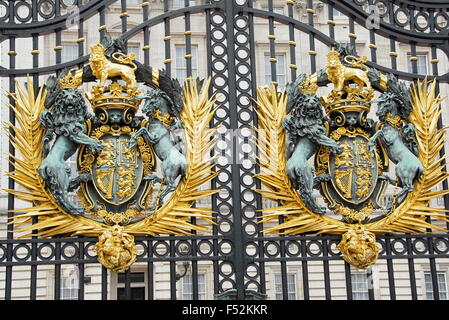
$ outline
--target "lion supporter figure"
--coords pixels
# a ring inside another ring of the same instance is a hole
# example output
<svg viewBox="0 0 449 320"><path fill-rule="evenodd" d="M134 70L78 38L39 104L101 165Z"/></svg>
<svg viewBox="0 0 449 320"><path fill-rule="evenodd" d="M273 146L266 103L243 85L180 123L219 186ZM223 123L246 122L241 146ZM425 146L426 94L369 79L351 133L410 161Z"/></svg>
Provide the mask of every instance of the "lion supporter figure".
<svg viewBox="0 0 449 320"><path fill-rule="evenodd" d="M48 110L43 111L40 119L43 127L48 130L44 138L44 159L39 169L39 174L49 188L57 203L65 210L73 214L82 214L85 209L72 203L68 197L68 193L78 188L80 182L90 179L90 175L81 175L73 179L70 176L71 171L69 166L65 163L71 156L75 154L79 145L86 145L93 153L97 153L101 151L103 147L101 142L89 137L85 133L85 121L88 119L94 119L95 117L87 112L87 108L81 92L75 89L67 88L61 88L58 79L52 76L48 80L46 84L49 92L45 102L45 106ZM54 144L50 144L54 139ZM60 78L66 75L62 74Z"/></svg>

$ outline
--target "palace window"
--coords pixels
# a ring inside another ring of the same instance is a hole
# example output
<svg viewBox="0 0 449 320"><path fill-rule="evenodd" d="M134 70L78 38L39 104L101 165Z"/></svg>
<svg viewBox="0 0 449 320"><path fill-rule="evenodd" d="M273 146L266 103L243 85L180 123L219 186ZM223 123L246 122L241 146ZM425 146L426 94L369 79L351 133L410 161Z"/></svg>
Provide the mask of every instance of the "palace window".
<svg viewBox="0 0 449 320"><path fill-rule="evenodd" d="M78 48L78 44L63 44L63 47L61 53L61 60L63 63L66 62L72 61L78 58L79 56Z"/></svg>
<svg viewBox="0 0 449 320"><path fill-rule="evenodd" d="M191 274L187 274L189 275L185 275L182 279L182 299L185 300L192 300L193 298L193 278ZM201 300L205 300L206 298L206 291L205 274L198 274L197 280L198 282L198 299Z"/></svg>
<svg viewBox="0 0 449 320"><path fill-rule="evenodd" d="M295 300L297 299L296 286L296 274L292 273L288 273L287 276L287 288L288 300ZM283 295L282 279L282 275L280 274L275 274L275 288L276 300L284 300Z"/></svg>
<svg viewBox="0 0 449 320"><path fill-rule="evenodd" d="M286 58L285 54L276 54L275 57L277 61L276 64L276 82L278 83L278 87L279 89L283 89L285 87L287 79L286 72ZM273 63L270 61L271 55L266 53L265 56L265 85L270 85L272 81L271 64Z"/></svg>
<svg viewBox="0 0 449 320"><path fill-rule="evenodd" d="M67 275L61 277L61 289L60 287L61 300L76 300L78 299L78 295L79 283L78 273L76 269L74 269L69 271Z"/></svg>
<svg viewBox="0 0 449 320"><path fill-rule="evenodd" d="M437 278L439 295L440 300L448 300L448 299L447 277L446 272L437 272L436 274ZM426 299L429 300L434 300L433 287L432 280L432 276L430 272L425 272L424 277L425 275L425 281Z"/></svg>
<svg viewBox="0 0 449 320"><path fill-rule="evenodd" d="M417 74L421 74L426 75L428 74L428 58L427 54L418 54L415 56L419 59L416 61L417 65ZM411 56L411 54L407 54L408 64L408 72L413 73L413 61L410 60Z"/></svg>
<svg viewBox="0 0 449 320"><path fill-rule="evenodd" d="M368 277L366 273L361 272L351 273L352 292L353 300L369 300L368 285Z"/></svg>
<svg viewBox="0 0 449 320"><path fill-rule="evenodd" d="M176 46L176 76L182 86L185 80L188 76L187 69L187 62L185 57L187 53L186 52L186 46ZM192 77L198 77L198 48L195 46L191 46L191 53L192 57L191 59L192 73Z"/></svg>

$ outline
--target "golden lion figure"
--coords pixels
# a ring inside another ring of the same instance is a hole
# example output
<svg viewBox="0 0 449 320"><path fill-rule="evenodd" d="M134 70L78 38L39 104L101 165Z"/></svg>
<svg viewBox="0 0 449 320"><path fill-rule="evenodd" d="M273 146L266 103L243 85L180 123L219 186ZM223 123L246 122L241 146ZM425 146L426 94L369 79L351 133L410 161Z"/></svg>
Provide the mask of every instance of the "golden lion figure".
<svg viewBox="0 0 449 320"><path fill-rule="evenodd" d="M360 269L364 269L373 264L377 260L379 249L376 243L376 238L374 234L366 230L364 226L360 224L350 226L352 227L344 234L343 234L341 242L336 247L342 252L344 260L356 267Z"/></svg>
<svg viewBox="0 0 449 320"><path fill-rule="evenodd" d="M349 81L352 81L359 86L359 90L363 90L364 88L369 90L372 88L371 83L369 79L367 71L362 70L357 68L353 68L347 67L342 64L340 60L340 53L336 51L332 51L328 54L328 58L326 67L326 71L328 78L334 85L334 92L341 96L345 92L344 88L348 86Z"/></svg>
<svg viewBox="0 0 449 320"><path fill-rule="evenodd" d="M115 225L103 233L99 238L99 242L94 246L93 251L97 253L99 262L114 272L122 272L129 268L136 260L137 249L134 244L134 237L124 232L123 226Z"/></svg>
<svg viewBox="0 0 449 320"><path fill-rule="evenodd" d="M105 48L101 44L97 44L91 48L92 50L89 61L93 74L96 78L100 79L100 88L104 88L106 84L107 79L114 77L119 77L126 82L129 88L135 88L137 84L135 75L135 71L137 67L132 61L132 54L127 56L121 53L120 54L124 57L121 58L114 54L114 58L119 61L126 63L124 64L114 63L107 59L105 55ZM132 67L128 65L128 64L134 65Z"/></svg>

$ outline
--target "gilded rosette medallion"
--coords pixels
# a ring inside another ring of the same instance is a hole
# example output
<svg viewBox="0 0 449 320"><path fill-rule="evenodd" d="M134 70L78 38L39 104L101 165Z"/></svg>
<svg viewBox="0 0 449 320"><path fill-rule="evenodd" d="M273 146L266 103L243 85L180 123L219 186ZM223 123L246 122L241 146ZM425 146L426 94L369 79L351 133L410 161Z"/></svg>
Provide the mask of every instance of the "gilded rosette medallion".
<svg viewBox="0 0 449 320"><path fill-rule="evenodd" d="M429 229L445 230L426 221L429 217L448 221L443 209L429 207L430 200L445 195L447 190L434 192L434 188L448 177L440 158L440 152L444 144L445 132L436 126L441 112L441 98L435 95L435 84L427 81L408 87L392 74L386 75L366 65L367 57L358 57L352 46L339 45L327 54L327 62L323 69L312 75L302 74L280 94L275 87L258 89L257 109L259 118L258 145L262 153L260 164L262 172L257 175L265 188L257 191L268 200L279 202L280 206L263 210L267 233L280 232L287 234L315 233L339 235L343 238L337 247L343 255L344 260L358 268L366 268L376 262L379 252L376 240L376 234L403 232L425 232ZM334 86L327 96L317 96L318 87ZM272 225L279 217L283 217L283 224ZM323 201L317 199L315 190L319 191ZM387 189L394 191L387 196Z"/></svg>
<svg viewBox="0 0 449 320"><path fill-rule="evenodd" d="M210 170L213 166L209 151L213 146L211 139L215 129L209 129L208 124L214 113L215 98L208 98L210 80L205 82L189 78L183 86L161 70L155 70L136 61L134 54L127 54L123 39L113 39L107 35L102 42L92 46L88 64L82 69L63 72L58 78L52 76L36 96L32 83L28 82L27 91L18 86L18 93L14 95L17 124L8 126L15 133L10 139L24 159L15 162L15 170L8 175L25 190L7 190L18 198L31 203L33 207L17 210L14 220L15 231L44 237L59 236L98 236L99 240L94 249L100 263L113 271L120 272L129 268L137 260L134 239L135 235L189 234L194 230L198 232L208 231L212 218L210 208L194 207L195 200L216 193L201 187L217 175ZM76 159L77 169L75 175L66 161L70 158ZM202 223L192 224L189 219L193 216ZM92 83L91 90L85 91L84 83Z"/></svg>

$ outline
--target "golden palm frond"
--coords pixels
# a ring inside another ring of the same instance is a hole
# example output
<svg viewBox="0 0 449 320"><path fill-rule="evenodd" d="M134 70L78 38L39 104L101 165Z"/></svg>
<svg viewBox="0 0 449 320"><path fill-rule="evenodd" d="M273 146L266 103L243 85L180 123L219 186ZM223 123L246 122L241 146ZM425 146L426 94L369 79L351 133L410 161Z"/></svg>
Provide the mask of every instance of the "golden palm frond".
<svg viewBox="0 0 449 320"><path fill-rule="evenodd" d="M81 236L100 236L109 226L81 216L75 216L64 212L57 204L49 192L45 189L45 184L37 171L43 160L43 147L42 140L45 133L40 123L39 118L43 110L46 93L45 89L41 89L37 96L34 95L34 88L32 82L28 80L27 91L23 90L18 83L17 88L18 93L13 96L15 100L15 106L10 106L14 110L16 117L16 124L6 123L7 129L11 129L14 134L10 135L10 140L20 156L11 156L15 170L7 174L22 188L13 190L6 190L18 199L31 203L33 207L13 210L15 216L11 222L16 228L13 232L24 233L20 238L29 237L34 230L34 236L49 237L58 235ZM207 208L193 208L194 201L217 192L213 190L198 190L202 185L213 179L217 175L212 170L213 164L205 156L214 143L212 137L214 130L207 127L215 111L213 107L216 99L207 99L210 79L199 94L195 81L191 80L186 85L184 91L185 95L184 108L181 117L184 122L188 146L187 157L188 166L185 178L181 182L169 200L150 217L134 224L125 226L124 231L133 235L182 234L188 234L191 230L202 231L207 231L208 227L195 225L188 222L191 216L211 223L212 211Z"/></svg>

